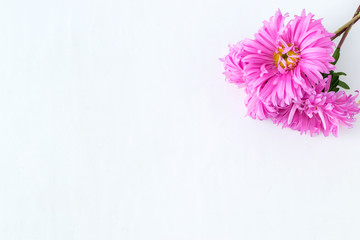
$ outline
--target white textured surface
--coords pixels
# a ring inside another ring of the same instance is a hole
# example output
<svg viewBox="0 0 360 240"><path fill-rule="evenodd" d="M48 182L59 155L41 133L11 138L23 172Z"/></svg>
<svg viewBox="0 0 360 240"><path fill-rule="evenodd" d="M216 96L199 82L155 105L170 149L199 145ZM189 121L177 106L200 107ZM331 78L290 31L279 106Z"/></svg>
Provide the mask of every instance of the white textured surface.
<svg viewBox="0 0 360 240"><path fill-rule="evenodd" d="M217 59L227 53L227 45L253 35L261 25L262 21L273 15L278 7L292 15L299 14L303 8L314 13L331 32L350 19L359 1L301 1L183 0L179 1L83 0L1 0L0 6L0 240L90 240L94 239L219 240L290 240L315 239L319 240L360 239L360 122L351 130L341 129L340 138L300 136L297 132L282 129L268 121L260 122L245 117L244 96L243 91L224 81L222 64ZM360 89L359 57L360 51L360 24L354 27L343 47L342 56L338 66L340 70L348 73L346 80L353 90Z"/></svg>

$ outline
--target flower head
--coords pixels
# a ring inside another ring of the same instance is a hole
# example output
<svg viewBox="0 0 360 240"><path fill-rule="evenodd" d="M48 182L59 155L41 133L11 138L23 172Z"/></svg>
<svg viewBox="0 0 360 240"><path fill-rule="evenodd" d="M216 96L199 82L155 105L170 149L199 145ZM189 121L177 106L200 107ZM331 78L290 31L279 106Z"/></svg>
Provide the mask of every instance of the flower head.
<svg viewBox="0 0 360 240"><path fill-rule="evenodd" d="M282 107L290 104L294 100L300 100L306 94L314 93L315 85L324 80L321 73L328 73L336 68L330 63L334 61L332 55L334 43L329 38L333 35L326 31L320 20L314 20L312 14L306 14L304 10L300 16L296 16L285 25L285 20L288 14L282 15L279 9L274 16L268 21L264 21L264 25L255 35L255 40L246 39L243 43L242 61L243 63L243 74L246 79L248 90L251 92L256 92L261 99L266 102L271 101L274 106Z"/></svg>
<svg viewBox="0 0 360 240"><path fill-rule="evenodd" d="M263 120L275 117L278 110L271 103L267 102L263 102L260 98L255 95L257 94L248 93L248 94L245 100L245 104L247 107L247 115L254 119Z"/></svg>
<svg viewBox="0 0 360 240"><path fill-rule="evenodd" d="M243 45L241 41L233 46L229 45L229 54L223 58L219 59L224 63L225 72L223 73L226 77L226 80L230 82L230 83L234 83L238 85L240 87L244 87L245 85L245 79L243 75L244 69L243 71L244 64L242 61L242 57Z"/></svg>
<svg viewBox="0 0 360 240"><path fill-rule="evenodd" d="M349 128L355 120L354 115L360 112L359 106L355 100L358 95L353 96L351 95L347 96L344 91L335 92L323 92L308 96L302 100L295 102L288 106L282 109L280 109L278 115L273 120L276 124L281 124L285 127L289 127L294 130L298 130L302 133L310 132L310 135L318 134L322 132L326 137L331 133L335 136L337 136L339 127L341 125Z"/></svg>

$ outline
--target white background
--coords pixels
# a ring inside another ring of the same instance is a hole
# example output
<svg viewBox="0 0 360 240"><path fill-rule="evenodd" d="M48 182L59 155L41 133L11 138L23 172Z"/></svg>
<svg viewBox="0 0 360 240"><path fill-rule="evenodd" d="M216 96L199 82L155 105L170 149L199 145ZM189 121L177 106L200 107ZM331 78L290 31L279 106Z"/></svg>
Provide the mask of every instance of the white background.
<svg viewBox="0 0 360 240"><path fill-rule="evenodd" d="M0 0L0 240L48 240L137 239L172 240L180 239L209 240L305 240L360 239L360 121L351 130L341 128L339 138L302 136L296 132L275 126L269 121L259 122L245 116L244 91L224 81L223 67L218 58L228 53L227 45L252 36L266 20L279 8L292 15L301 13L303 7L322 19L328 31L334 31L351 18L359 2L355 1L304 0L300 1L188 0L175 1L87 0ZM360 53L360 24L354 27L344 45L338 68L348 74L345 79L353 90L360 89L359 57Z"/></svg>

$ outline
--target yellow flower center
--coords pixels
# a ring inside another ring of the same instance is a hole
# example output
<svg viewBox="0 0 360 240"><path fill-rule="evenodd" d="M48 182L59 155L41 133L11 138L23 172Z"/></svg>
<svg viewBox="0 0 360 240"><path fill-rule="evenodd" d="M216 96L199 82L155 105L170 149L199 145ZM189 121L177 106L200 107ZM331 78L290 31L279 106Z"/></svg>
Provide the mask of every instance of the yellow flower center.
<svg viewBox="0 0 360 240"><path fill-rule="evenodd" d="M297 48L292 45L294 44L289 44L286 48L282 45L275 51L274 55L274 59L275 63L278 68L280 67L285 70L289 70L294 69L298 62L300 58L300 52Z"/></svg>

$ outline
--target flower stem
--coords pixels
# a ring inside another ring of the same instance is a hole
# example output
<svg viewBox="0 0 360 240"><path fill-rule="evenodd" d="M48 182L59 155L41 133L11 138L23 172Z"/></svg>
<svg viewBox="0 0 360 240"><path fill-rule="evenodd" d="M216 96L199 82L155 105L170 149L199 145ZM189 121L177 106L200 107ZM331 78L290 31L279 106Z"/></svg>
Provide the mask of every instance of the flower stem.
<svg viewBox="0 0 360 240"><path fill-rule="evenodd" d="M333 40L338 36L340 35L345 31L346 31L347 28L356 22L360 19L360 13L358 13L358 14L345 24L336 31L334 32L335 36L330 39Z"/></svg>
<svg viewBox="0 0 360 240"><path fill-rule="evenodd" d="M347 28L345 28L335 34L331 39L332 40L336 39L337 37L341 35L344 31L346 31ZM352 24L354 24L360 19L358 19Z"/></svg>
<svg viewBox="0 0 360 240"><path fill-rule="evenodd" d="M340 49L344 42L351 28L354 23L353 23L349 25L346 29L343 35L342 36L342 37L337 46L338 49ZM356 17L360 12L360 4L359 6L355 12L353 17Z"/></svg>

